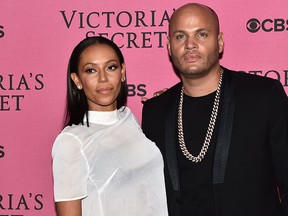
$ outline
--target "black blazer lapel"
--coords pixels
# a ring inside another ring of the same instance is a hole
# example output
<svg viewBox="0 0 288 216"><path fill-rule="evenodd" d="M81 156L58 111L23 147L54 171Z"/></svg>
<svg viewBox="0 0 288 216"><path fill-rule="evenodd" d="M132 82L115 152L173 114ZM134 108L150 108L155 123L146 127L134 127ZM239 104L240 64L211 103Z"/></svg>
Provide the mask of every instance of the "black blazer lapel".
<svg viewBox="0 0 288 216"><path fill-rule="evenodd" d="M167 163L170 176L174 191L179 193L180 189L179 175L178 168L177 159L176 146L177 140L176 140L178 136L176 132L177 130L177 112L178 108L177 107L179 100L180 92L182 84L181 82L174 87L176 88L170 90L172 90L168 103L166 116L165 123L165 144Z"/></svg>
<svg viewBox="0 0 288 216"><path fill-rule="evenodd" d="M238 75L230 73L227 69L224 68L223 84L223 88L221 91L222 97L220 100L220 107L219 124L217 134L216 150L215 153L213 169L213 183L215 184L224 183L225 172L229 150L230 143L233 124L234 111L235 105L235 89L237 85Z"/></svg>

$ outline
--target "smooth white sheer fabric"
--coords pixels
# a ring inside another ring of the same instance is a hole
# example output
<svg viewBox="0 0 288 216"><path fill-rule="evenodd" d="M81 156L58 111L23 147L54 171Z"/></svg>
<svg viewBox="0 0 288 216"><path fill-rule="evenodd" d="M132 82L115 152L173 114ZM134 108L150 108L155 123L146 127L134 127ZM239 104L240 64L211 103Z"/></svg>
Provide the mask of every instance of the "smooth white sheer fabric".
<svg viewBox="0 0 288 216"><path fill-rule="evenodd" d="M163 169L163 160L160 152L156 145L145 137L135 117L127 106L123 111L116 110L112 112L89 112L89 117L90 127L83 125L75 125L66 127L56 139L52 149L53 165L54 187L55 202L82 199L82 210L83 216L134 216L138 215L149 216L164 216L168 215L167 208Z"/></svg>

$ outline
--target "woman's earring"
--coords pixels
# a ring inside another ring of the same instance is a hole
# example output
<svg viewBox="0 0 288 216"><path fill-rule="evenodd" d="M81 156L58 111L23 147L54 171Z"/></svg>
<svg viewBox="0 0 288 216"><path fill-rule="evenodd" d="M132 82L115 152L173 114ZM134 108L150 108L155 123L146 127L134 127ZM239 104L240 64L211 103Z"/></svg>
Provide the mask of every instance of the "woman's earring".
<svg viewBox="0 0 288 216"><path fill-rule="evenodd" d="M79 85L77 85L77 88L80 90L83 88Z"/></svg>
<svg viewBox="0 0 288 216"><path fill-rule="evenodd" d="M126 78L124 77L122 77L121 81L124 82Z"/></svg>

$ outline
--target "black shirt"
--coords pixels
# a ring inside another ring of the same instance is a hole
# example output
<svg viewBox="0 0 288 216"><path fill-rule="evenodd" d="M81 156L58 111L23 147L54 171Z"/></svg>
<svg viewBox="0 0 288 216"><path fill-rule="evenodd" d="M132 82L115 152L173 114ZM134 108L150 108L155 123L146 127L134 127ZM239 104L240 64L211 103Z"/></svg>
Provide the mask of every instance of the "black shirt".
<svg viewBox="0 0 288 216"><path fill-rule="evenodd" d="M213 167L213 163L215 147L215 142L216 128L214 128L213 135L208 150L204 158L201 162L195 163L186 158L181 151L178 142L177 152L180 180L180 200L181 216L213 216L213 192L212 187ZM183 101L183 128L186 147L193 156L198 156L202 147L209 123L216 91L210 94L202 97L190 97L184 94Z"/></svg>

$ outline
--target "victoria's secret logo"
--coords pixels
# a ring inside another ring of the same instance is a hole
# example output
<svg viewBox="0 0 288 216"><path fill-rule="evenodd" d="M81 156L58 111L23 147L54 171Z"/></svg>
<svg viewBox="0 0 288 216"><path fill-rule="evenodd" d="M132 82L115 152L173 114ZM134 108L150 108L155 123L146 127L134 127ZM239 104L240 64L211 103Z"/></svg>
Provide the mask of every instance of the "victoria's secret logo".
<svg viewBox="0 0 288 216"><path fill-rule="evenodd" d="M0 97L0 111L21 111L21 108L22 102L25 97L26 96L22 93L24 92L33 90L37 90L38 91L43 89L44 87L43 78L44 78L43 74L37 74L29 73L28 75L22 74L23 75L19 74L16 75L12 74L4 75L0 75L0 88L1 92Z"/></svg>
<svg viewBox="0 0 288 216"><path fill-rule="evenodd" d="M38 194L30 193L25 193L21 194L0 194L0 216L24 216L24 214L23 213L28 211L31 212L38 212L42 210L44 206L43 199L43 194L37 193Z"/></svg>
<svg viewBox="0 0 288 216"><path fill-rule="evenodd" d="M65 26L69 29L75 28L78 29L89 29L86 33L86 37L95 36L103 36L109 38L117 43L120 48L164 48L167 35L167 28L170 16L171 16L175 9L171 9L171 11L166 10L162 11L151 10L149 11L124 11L116 12L112 11L100 12L94 11L86 12L74 10L72 11L61 10L60 13L63 19ZM111 28L115 29L112 34L108 32ZM147 31L143 31L143 29L147 29ZM164 26L164 31L161 30ZM130 29L126 31L125 29Z"/></svg>
<svg viewBox="0 0 288 216"><path fill-rule="evenodd" d="M239 72L243 72L256 75L272 78L277 80L281 82L284 87L287 87L288 85L288 69L285 70L285 69L281 71L273 69L269 69L271 70L255 70L241 71Z"/></svg>

